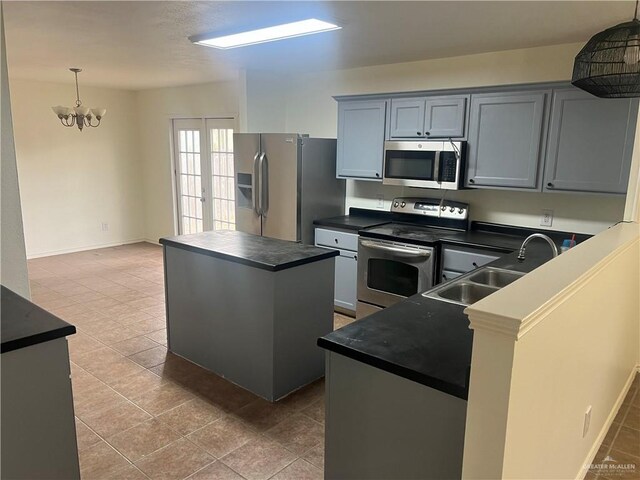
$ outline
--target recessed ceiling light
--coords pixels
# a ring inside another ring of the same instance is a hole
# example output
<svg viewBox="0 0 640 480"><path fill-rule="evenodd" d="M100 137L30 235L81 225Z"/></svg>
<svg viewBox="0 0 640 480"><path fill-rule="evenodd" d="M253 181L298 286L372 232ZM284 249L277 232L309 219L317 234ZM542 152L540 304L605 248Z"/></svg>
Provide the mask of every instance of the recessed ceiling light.
<svg viewBox="0 0 640 480"><path fill-rule="evenodd" d="M212 36L215 34L207 34L188 37L192 42L197 44L220 49L227 49L274 41L340 29L343 27L317 19L308 19L300 21L229 35L221 36Z"/></svg>

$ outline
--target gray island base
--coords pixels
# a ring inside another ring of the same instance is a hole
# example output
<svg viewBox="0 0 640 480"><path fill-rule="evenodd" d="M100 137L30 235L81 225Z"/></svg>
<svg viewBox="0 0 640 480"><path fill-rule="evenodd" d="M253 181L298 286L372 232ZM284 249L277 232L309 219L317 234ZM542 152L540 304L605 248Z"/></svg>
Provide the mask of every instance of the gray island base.
<svg viewBox="0 0 640 480"><path fill-rule="evenodd" d="M324 375L324 352L316 346L317 339L333 330L334 257L338 252L232 231L218 231L160 239L164 249L168 347L173 352L270 401L275 401Z"/></svg>

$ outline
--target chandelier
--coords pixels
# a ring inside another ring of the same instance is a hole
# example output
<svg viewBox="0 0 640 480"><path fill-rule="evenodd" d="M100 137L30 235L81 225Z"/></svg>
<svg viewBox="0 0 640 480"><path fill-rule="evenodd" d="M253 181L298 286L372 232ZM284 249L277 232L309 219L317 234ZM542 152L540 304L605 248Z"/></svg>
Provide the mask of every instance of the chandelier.
<svg viewBox="0 0 640 480"><path fill-rule="evenodd" d="M76 97L76 106L72 108L59 105L51 108L64 126L69 127L77 126L82 132L83 127L98 127L102 118L106 114L106 109L102 108L91 108L83 106L79 97L78 74L83 69L77 68L70 68L69 70L75 73ZM98 123L91 124L94 117Z"/></svg>
<svg viewBox="0 0 640 480"><path fill-rule="evenodd" d="M640 20L638 20L638 1L636 0L634 17L631 21L619 24L594 35L575 58L574 68L572 78L572 84L598 97L607 98L628 98L640 96Z"/></svg>

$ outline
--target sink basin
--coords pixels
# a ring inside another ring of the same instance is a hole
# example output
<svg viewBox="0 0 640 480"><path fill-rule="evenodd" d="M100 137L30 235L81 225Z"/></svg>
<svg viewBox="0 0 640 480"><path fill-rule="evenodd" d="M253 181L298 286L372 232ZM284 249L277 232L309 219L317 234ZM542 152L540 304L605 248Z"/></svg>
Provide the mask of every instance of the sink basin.
<svg viewBox="0 0 640 480"><path fill-rule="evenodd" d="M433 292L437 296L447 300L465 305L470 305L493 293L498 290L498 288L469 282L456 282L443 289Z"/></svg>
<svg viewBox="0 0 640 480"><path fill-rule="evenodd" d="M498 269L490 267L486 267L486 268L473 275L468 277L469 281L488 286L501 288L509 284L522 277L525 273L506 270Z"/></svg>

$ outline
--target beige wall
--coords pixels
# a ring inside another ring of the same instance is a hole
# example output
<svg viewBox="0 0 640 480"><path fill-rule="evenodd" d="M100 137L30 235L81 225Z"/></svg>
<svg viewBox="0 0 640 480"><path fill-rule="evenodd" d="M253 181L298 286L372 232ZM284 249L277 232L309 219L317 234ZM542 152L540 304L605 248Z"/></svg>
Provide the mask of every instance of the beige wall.
<svg viewBox="0 0 640 480"><path fill-rule="evenodd" d="M327 72L315 72L281 78L278 83L272 80L260 90L258 98L250 88L247 93L249 124L257 109L251 107L264 101L263 97L271 92L272 98L283 99L286 103L278 108L270 108L270 118L261 117L260 126L263 130L279 129L284 122L285 129L322 137L335 137L337 130L337 105L332 96L341 95L453 88L566 80L570 78L573 59L582 45L578 43L554 46L498 52L424 61ZM540 228L539 221L542 208L553 208L555 213L553 229L592 233L596 233L622 218L625 201L623 197L610 196L528 193L484 190L447 193L447 198L470 202L472 219ZM386 187L374 182L347 181L347 207L354 206L376 208L380 194L384 197L384 210L388 209L394 196L439 196L438 192ZM261 74L247 71L247 84L257 81Z"/></svg>
<svg viewBox="0 0 640 480"><path fill-rule="evenodd" d="M1 225L0 232L0 283L26 298L30 298L30 293L27 270L23 224L14 142L10 96L7 68L2 7L0 3L0 79L1 95L0 99L1 119L0 155L1 159L0 181L1 185L0 212Z"/></svg>
<svg viewBox="0 0 640 480"><path fill-rule="evenodd" d="M142 188L137 119L135 113L135 93L130 91L79 86L81 99L88 106L104 106L108 111L99 128L86 128L81 133L76 127L68 128L62 126L51 110L52 105L72 105L75 99L74 85L27 81L11 79L16 148L22 198L27 252L27 256L39 256L135 241L144 238ZM103 232L102 223L108 223L108 230Z"/></svg>
<svg viewBox="0 0 640 480"><path fill-rule="evenodd" d="M583 466L591 462L629 388L640 362L640 256L640 228L637 223L622 224L603 232L466 310L474 330L474 340L463 474L464 478L571 479L585 476ZM591 406L590 429L583 438L584 415Z"/></svg>
<svg viewBox="0 0 640 480"><path fill-rule="evenodd" d="M139 130L139 141L141 152L144 192L144 225L145 237L148 241L157 242L160 237L175 234L173 176L171 162L171 118L228 117L238 118L238 82L218 82L182 87L143 90L136 93L136 107Z"/></svg>

